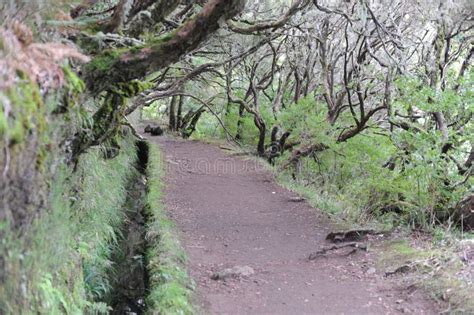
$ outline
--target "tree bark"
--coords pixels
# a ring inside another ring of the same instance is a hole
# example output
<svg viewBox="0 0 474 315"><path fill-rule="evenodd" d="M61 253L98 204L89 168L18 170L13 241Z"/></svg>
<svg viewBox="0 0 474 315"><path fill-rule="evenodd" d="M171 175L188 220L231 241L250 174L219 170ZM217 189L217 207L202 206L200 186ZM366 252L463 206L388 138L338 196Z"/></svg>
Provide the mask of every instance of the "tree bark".
<svg viewBox="0 0 474 315"><path fill-rule="evenodd" d="M169 110L169 129L172 131L176 131L178 127L177 124L176 110L177 96L173 96L170 101Z"/></svg>
<svg viewBox="0 0 474 315"><path fill-rule="evenodd" d="M259 138L257 148L257 152L260 157L266 156L265 155L265 142L266 130L266 126L264 121L261 117L255 116L254 118L255 124L257 127L259 131Z"/></svg>
<svg viewBox="0 0 474 315"><path fill-rule="evenodd" d="M237 134L236 132L235 138L238 140L242 140L242 131L243 126L242 125L242 121L245 109L243 105L240 105L239 108L239 117L237 123Z"/></svg>
<svg viewBox="0 0 474 315"><path fill-rule="evenodd" d="M182 109L184 101L184 97L182 94L179 98L178 109L177 108L176 125L177 129L180 128L182 121Z"/></svg>
<svg viewBox="0 0 474 315"><path fill-rule="evenodd" d="M198 47L198 45L206 39L208 35L219 29L221 20L231 18L239 12L236 8L240 8L239 4L244 0L211 0L206 3L201 12L173 32L155 40L150 44L140 48L122 49L118 49L104 52L93 59L85 68L85 81L89 90L93 93L97 94L109 88L116 83L124 82L128 82L134 79L138 79L178 61L182 55Z"/></svg>

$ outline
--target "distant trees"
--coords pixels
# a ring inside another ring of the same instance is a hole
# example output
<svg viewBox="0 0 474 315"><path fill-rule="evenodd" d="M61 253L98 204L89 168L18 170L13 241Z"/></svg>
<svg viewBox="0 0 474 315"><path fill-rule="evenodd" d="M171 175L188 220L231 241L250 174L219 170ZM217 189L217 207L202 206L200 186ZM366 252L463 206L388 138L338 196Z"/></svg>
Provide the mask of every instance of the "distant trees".
<svg viewBox="0 0 474 315"><path fill-rule="evenodd" d="M463 197L469 195L467 189L472 173L472 93L469 88L469 79L472 75L471 63L473 42L472 6L469 2L395 1L346 1L338 3L315 1L283 1L280 6L267 2L249 3L241 15L231 20L205 44L188 54L187 58L178 63L179 75L173 75L176 65L159 78L161 87L146 93L146 103L185 92L199 99L210 99L205 105L213 110L212 115L217 118L227 137L239 142L255 144L258 155L273 159L282 155L288 156L284 166L297 165L300 159L310 158L359 137L383 137L388 140L387 146L379 149L390 152L385 161L379 161L380 166L409 181L412 175L407 174L431 167L426 178L425 194L435 186L436 197L432 196L432 218L438 218L455 209ZM397 203L396 208L418 209L427 206L408 202L407 192L402 192L388 198L384 203ZM285 135L285 144L275 156L274 138ZM203 105L191 99L183 107L193 106L195 110ZM426 158L427 152L437 152L436 156ZM285 155L284 150L293 150L292 155ZM296 122L290 115L300 118ZM275 135L271 130L279 130Z"/></svg>
<svg viewBox="0 0 474 315"><path fill-rule="evenodd" d="M104 159L123 171L125 164L115 161L134 139L121 140L132 126L127 120L135 111L159 105L167 113L168 128L184 137L219 135L238 145L252 147L251 151L274 165L278 173L314 196L317 206L330 212L363 220L376 215L388 224L401 222L421 226L444 223L473 229L474 92L473 87L474 6L470 0L348 0L344 1L306 0L245 1L241 0L16 0L0 3L0 210L0 239L5 239L4 250L0 265L15 261L10 267L13 293L23 304L25 287L38 284L64 309L62 296L49 290L49 272L56 275L55 284L71 294L72 284L58 263L35 270L36 257L48 258L41 249L36 256L24 255L18 241L28 244L44 243L44 234L29 234L38 219L46 223L37 233L63 232L62 220L81 220L81 214L70 212L71 203L78 204L76 183L72 182L69 195L54 185L62 185L77 173L76 181L83 181L84 174L77 171L81 158L90 152L102 172ZM89 255L89 249L71 232L60 243L79 261ZM17 266L28 265L26 269L44 276L28 284ZM32 296L25 306L50 303L41 296ZM69 259L68 263L78 278L83 277ZM91 214L95 213L94 202L87 202ZM90 235L98 234L94 225Z"/></svg>
<svg viewBox="0 0 474 315"><path fill-rule="evenodd" d="M84 97L99 106L91 118L92 123L81 126L71 142L75 158L92 147L103 144L117 149L116 138L128 115L141 108L165 101L171 130L189 138L200 127L200 121L213 122L226 138L236 143L254 145L256 154L272 161L279 160L281 167L291 169L303 160L316 159L323 170L321 156L350 146L371 136L386 155L380 155L372 168L384 167L393 176L412 180L413 173L430 168L424 192L437 190L432 209L455 211L456 204L469 195L468 188L472 180L472 73L473 37L472 4L468 1L352 1L294 0L246 2L242 0L176 1L121 0L117 1L85 0L72 8L65 32L92 60L79 68L87 89ZM397 193L383 202L414 206L405 193Z"/></svg>

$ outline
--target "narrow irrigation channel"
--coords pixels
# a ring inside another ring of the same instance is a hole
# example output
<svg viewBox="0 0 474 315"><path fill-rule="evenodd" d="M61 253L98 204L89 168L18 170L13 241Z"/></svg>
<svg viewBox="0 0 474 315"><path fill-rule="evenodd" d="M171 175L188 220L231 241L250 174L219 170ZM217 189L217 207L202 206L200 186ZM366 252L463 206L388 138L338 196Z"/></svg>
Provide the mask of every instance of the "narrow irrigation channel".
<svg viewBox="0 0 474 315"><path fill-rule="evenodd" d="M137 161L127 191L127 197L124 207L124 223L121 230L117 248L111 257L114 264L114 275L110 276L114 280L113 289L110 295L108 303L112 308L111 314L144 314L146 309L146 304L145 304L149 280L147 269L146 256L147 243L146 240L146 228L147 218L145 209L146 207L147 182L146 173L148 161L148 144L143 141L137 141Z"/></svg>
<svg viewBox="0 0 474 315"><path fill-rule="evenodd" d="M181 314L188 315L196 313L191 302L194 284L188 275L185 264L186 258L173 223L167 215L163 205L162 196L162 179L164 174L163 161L160 150L156 144L139 140L136 144L137 160L125 192L127 197L123 207L124 220L111 256L113 267L109 277L113 289L103 301L111 307L110 314L125 314L129 315L150 314Z"/></svg>

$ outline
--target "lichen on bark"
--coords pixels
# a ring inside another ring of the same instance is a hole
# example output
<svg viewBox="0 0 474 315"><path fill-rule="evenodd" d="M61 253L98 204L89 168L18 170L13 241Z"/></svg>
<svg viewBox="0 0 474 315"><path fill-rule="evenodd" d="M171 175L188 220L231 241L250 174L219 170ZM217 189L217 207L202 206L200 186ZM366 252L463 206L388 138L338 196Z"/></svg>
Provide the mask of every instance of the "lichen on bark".
<svg viewBox="0 0 474 315"><path fill-rule="evenodd" d="M86 151L89 147L102 144L107 143L112 147L117 148L116 143L116 137L121 128L121 124L127 108L127 100L137 95L146 89L151 87L151 83L143 82L138 80L134 80L126 83L119 83L104 93L104 99L100 107L92 117L93 123L91 130L87 130L77 135L73 144L73 160L77 159L78 156Z"/></svg>
<svg viewBox="0 0 474 315"><path fill-rule="evenodd" d="M157 39L141 47L105 52L95 57L85 68L85 80L89 89L96 94L107 89L116 84L142 78L151 73L159 70L177 61L186 53L198 47L198 45L206 39L208 35L216 31L220 26L219 20L230 18L238 12L235 8L237 3L243 2L240 0L212 0L207 2L201 11L194 17L189 20L176 30Z"/></svg>

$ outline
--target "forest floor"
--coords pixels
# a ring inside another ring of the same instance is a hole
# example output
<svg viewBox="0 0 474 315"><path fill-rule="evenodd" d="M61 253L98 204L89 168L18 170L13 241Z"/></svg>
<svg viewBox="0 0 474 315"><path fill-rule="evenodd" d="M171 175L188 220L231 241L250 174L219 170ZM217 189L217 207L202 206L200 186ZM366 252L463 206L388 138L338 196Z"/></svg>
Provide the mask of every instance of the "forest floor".
<svg viewBox="0 0 474 315"><path fill-rule="evenodd" d="M233 156L215 146L195 141L186 141L165 136L148 139L153 143L159 145L166 161L166 185L164 191L164 203L169 216L176 224L184 247L188 256L188 270L196 285L196 304L201 313L220 314L399 314L403 313L438 314L441 307L416 286L403 284L398 275L387 277L385 270L379 270L377 263L377 244L382 242L373 236L371 247L366 251L350 248L332 251L313 260L307 259L311 254L330 244L325 237L334 228L329 218L292 192L283 188L276 183L271 173L257 160Z"/></svg>

